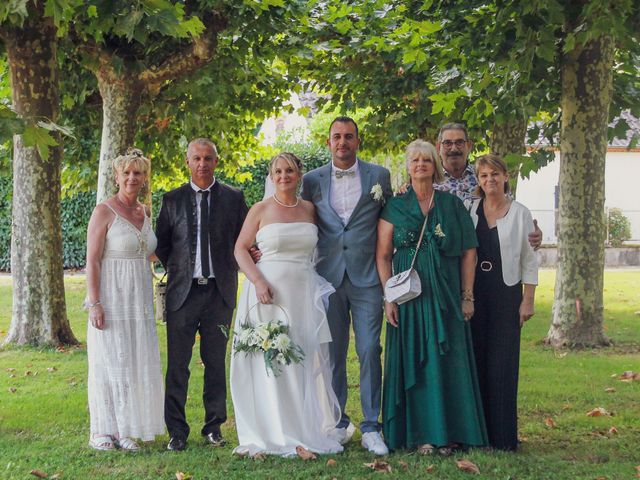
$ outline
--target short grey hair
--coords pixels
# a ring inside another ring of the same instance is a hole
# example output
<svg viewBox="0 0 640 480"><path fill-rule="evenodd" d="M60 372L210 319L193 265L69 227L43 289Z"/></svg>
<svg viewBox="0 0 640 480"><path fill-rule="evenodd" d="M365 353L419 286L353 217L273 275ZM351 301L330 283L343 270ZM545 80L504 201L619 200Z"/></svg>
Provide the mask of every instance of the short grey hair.
<svg viewBox="0 0 640 480"><path fill-rule="evenodd" d="M433 161L435 169L433 181L436 183L441 183L444 179L444 173L441 161L436 148L431 143L421 139L416 139L407 146L405 154L407 173L409 169L410 162L416 158L421 156L425 158L429 158Z"/></svg>
<svg viewBox="0 0 640 480"><path fill-rule="evenodd" d="M190 141L187 148L187 157L191 148L191 147L197 145L209 147L213 150L215 157L218 158L218 153L217 148L214 142L207 138L201 137Z"/></svg>
<svg viewBox="0 0 640 480"><path fill-rule="evenodd" d="M465 141L469 140L467 129L465 125L461 123L447 123L441 127L440 132L439 130L437 141L441 143L444 131L451 130L459 130L463 131L465 137Z"/></svg>

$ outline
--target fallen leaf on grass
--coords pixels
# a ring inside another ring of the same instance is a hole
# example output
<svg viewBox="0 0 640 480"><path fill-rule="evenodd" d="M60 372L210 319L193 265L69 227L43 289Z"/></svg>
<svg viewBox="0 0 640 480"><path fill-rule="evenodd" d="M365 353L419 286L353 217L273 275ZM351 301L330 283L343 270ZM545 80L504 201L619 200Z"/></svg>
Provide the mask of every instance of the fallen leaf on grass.
<svg viewBox="0 0 640 480"><path fill-rule="evenodd" d="M51 480L56 480L60 478L61 476L60 472L55 474L50 477Z"/></svg>
<svg viewBox="0 0 640 480"><path fill-rule="evenodd" d="M48 474L42 471L35 469L33 470L31 470L30 474L36 477L41 478L48 478Z"/></svg>
<svg viewBox="0 0 640 480"><path fill-rule="evenodd" d="M333 466L337 465L337 461L334 459L328 459L326 463L326 466Z"/></svg>
<svg viewBox="0 0 640 480"><path fill-rule="evenodd" d="M10 393L14 393L18 390L14 387L10 387L9 390Z"/></svg>
<svg viewBox="0 0 640 480"><path fill-rule="evenodd" d="M266 454L265 454L261 452L259 453L257 453L251 457L254 461L262 461L266 460Z"/></svg>
<svg viewBox="0 0 640 480"><path fill-rule="evenodd" d="M612 387L609 387L604 390L607 393L612 393L616 391L616 389Z"/></svg>
<svg viewBox="0 0 640 480"><path fill-rule="evenodd" d="M456 464L459 469L466 472L477 474L481 473L480 472L479 468L472 462L468 460L464 459L460 460L456 460Z"/></svg>
<svg viewBox="0 0 640 480"><path fill-rule="evenodd" d="M637 474L636 472L636 477L639 478L640 478L640 465L639 465L635 467Z"/></svg>
<svg viewBox="0 0 640 480"><path fill-rule="evenodd" d="M176 480L188 480L192 479L192 475L191 474L178 471L176 473L175 472Z"/></svg>
<svg viewBox="0 0 640 480"><path fill-rule="evenodd" d="M599 476L598 478L597 476L595 480L608 480L608 478L603 476Z"/></svg>
<svg viewBox="0 0 640 480"><path fill-rule="evenodd" d="M375 471L381 472L390 473L392 472L392 468L390 464L387 462L382 460L376 459L371 463L365 463L364 466L369 468Z"/></svg>
<svg viewBox="0 0 640 480"><path fill-rule="evenodd" d="M399 467L406 471L408 470L408 463L404 461L398 461L398 463Z"/></svg>
<svg viewBox="0 0 640 480"><path fill-rule="evenodd" d="M610 415L612 414L602 407L597 407L592 410L586 414L587 416L591 417L608 416L612 416Z"/></svg>
<svg viewBox="0 0 640 480"><path fill-rule="evenodd" d="M547 417L544 421L545 425L550 428L556 428L557 425L551 417Z"/></svg>
<svg viewBox="0 0 640 480"><path fill-rule="evenodd" d="M608 434L613 435L618 434L618 431L616 427L614 426L613 426L608 430Z"/></svg>
<svg viewBox="0 0 640 480"><path fill-rule="evenodd" d="M59 346L55 349L60 353L65 353L66 351L65 347L61 346Z"/></svg>
<svg viewBox="0 0 640 480"><path fill-rule="evenodd" d="M316 460L317 456L312 452L308 450L301 446L296 446L296 453L301 459L305 461L310 460Z"/></svg>
<svg viewBox="0 0 640 480"><path fill-rule="evenodd" d="M639 380L640 382L640 372L626 371L619 376L619 380L629 382L631 382L635 380Z"/></svg>
<svg viewBox="0 0 640 480"><path fill-rule="evenodd" d="M14 378L17 376L15 374L11 374L10 376L9 374L9 378Z"/></svg>
<svg viewBox="0 0 640 480"><path fill-rule="evenodd" d="M31 376L33 373L30 371L25 371L24 376Z"/></svg>
<svg viewBox="0 0 640 480"><path fill-rule="evenodd" d="M426 471L429 473L433 472L435 468L435 465L434 464L430 464L430 465L426 467Z"/></svg>
<svg viewBox="0 0 640 480"><path fill-rule="evenodd" d="M6 368L6 371L9 372L15 372L16 369L14 368Z"/></svg>
<svg viewBox="0 0 640 480"><path fill-rule="evenodd" d="M48 367L47 370L50 373L56 372L57 370L57 368L55 367Z"/></svg>

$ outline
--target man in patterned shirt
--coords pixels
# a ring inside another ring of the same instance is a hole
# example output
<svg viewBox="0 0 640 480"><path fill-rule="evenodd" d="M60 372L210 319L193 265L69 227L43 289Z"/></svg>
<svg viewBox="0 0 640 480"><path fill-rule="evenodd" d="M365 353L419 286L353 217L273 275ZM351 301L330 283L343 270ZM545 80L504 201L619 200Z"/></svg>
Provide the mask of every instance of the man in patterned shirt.
<svg viewBox="0 0 640 480"><path fill-rule="evenodd" d="M473 146L473 142L469 139L465 126L459 123L447 123L440 129L436 146L442 161L444 169L444 180L442 183L433 185L436 189L449 192L457 196L463 200L473 200L477 198L475 191L477 187L477 181L473 167L469 162L468 158Z"/></svg>
<svg viewBox="0 0 640 480"><path fill-rule="evenodd" d="M459 123L446 123L440 130L436 146L442 161L444 169L444 181L439 184L434 184L434 188L454 194L464 201L478 198L476 194L477 180L474 167L469 162L468 158L474 143L469 139L466 127ZM537 220L534 219L534 231L529 234L529 242L535 251L540 247L542 240L542 233L537 224Z"/></svg>

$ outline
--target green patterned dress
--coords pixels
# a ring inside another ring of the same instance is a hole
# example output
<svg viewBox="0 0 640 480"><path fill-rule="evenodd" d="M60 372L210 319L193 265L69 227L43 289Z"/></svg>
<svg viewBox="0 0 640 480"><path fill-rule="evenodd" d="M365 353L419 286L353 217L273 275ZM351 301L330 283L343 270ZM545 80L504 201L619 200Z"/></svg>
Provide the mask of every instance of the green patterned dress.
<svg viewBox="0 0 640 480"><path fill-rule="evenodd" d="M470 328L462 316L460 294L461 290L460 275L461 256L464 250L478 246L472 221L461 200L448 193L435 191L434 207L431 211L420 250L415 265L422 283L422 294L417 298L399 306L399 324L397 328L387 324L383 396L383 430L385 439L390 449L411 448L428 443L437 446L459 443L465 446L482 446L488 443L473 353ZM409 269L424 218L414 191L410 189L406 194L388 200L381 217L394 225L393 240L394 249L393 266L395 273Z"/></svg>

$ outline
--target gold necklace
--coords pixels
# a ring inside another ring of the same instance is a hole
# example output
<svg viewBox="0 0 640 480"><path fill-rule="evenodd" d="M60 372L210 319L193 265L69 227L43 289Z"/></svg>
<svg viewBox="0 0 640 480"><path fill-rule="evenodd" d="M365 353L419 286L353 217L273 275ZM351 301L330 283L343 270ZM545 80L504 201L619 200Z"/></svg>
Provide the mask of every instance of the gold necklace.
<svg viewBox="0 0 640 480"><path fill-rule="evenodd" d="M278 199L275 193L274 193L272 197L277 204L283 207L290 208L294 208L298 206L299 202L299 197L296 197L296 200L294 204L293 205L289 205L282 202Z"/></svg>
<svg viewBox="0 0 640 480"><path fill-rule="evenodd" d="M117 193L115 197L117 202L119 205L128 210L134 210L138 208L139 206L139 204L137 200L136 199L136 203L134 206L130 206L126 205L123 201L121 201L118 194Z"/></svg>

